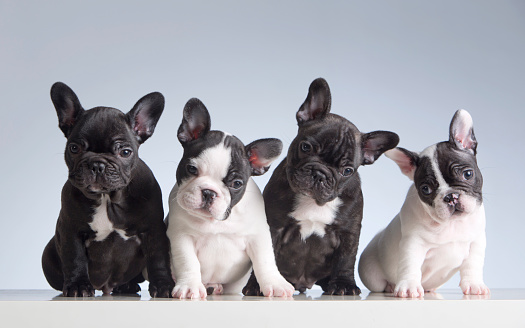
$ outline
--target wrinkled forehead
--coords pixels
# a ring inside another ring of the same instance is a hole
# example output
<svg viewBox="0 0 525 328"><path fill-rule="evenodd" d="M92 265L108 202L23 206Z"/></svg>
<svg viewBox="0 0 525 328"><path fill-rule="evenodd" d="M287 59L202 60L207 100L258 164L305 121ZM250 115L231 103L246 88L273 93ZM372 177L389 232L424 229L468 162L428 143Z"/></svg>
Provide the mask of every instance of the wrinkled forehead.
<svg viewBox="0 0 525 328"><path fill-rule="evenodd" d="M422 151L419 155L418 172L416 172L416 177L426 177L431 176L435 177L439 181L441 177L448 182L450 182L455 178L451 171L455 168L469 168L478 170L475 156L467 152L458 150L448 142L442 142L431 146Z"/></svg>
<svg viewBox="0 0 525 328"><path fill-rule="evenodd" d="M86 111L70 135L72 139L79 139L88 143L90 147L95 147L96 145L107 146L115 142L131 141L135 140L133 133L124 113L114 108L102 107L98 107ZM74 142L79 140L70 140Z"/></svg>
<svg viewBox="0 0 525 328"><path fill-rule="evenodd" d="M199 175L204 175L222 180L228 173L231 169L236 169L242 172L248 170L248 160L243 143L236 137L220 131L210 131L202 140L198 140L187 150L190 163L199 169Z"/></svg>
<svg viewBox="0 0 525 328"><path fill-rule="evenodd" d="M357 155L353 153L361 143L361 133L351 122L337 115L331 114L332 115L311 125L306 127L301 134L302 139L310 142L315 146L319 146L321 150L320 154L328 162L339 162L343 157L348 158L352 158Z"/></svg>

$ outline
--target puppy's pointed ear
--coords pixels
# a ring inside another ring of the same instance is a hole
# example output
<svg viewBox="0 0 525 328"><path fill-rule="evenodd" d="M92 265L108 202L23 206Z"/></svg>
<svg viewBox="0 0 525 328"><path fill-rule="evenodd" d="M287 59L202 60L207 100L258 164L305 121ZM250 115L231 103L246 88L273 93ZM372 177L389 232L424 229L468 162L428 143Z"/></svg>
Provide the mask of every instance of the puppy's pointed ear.
<svg viewBox="0 0 525 328"><path fill-rule="evenodd" d="M362 134L362 142L363 160L362 165L368 165L372 164L386 151L395 147L399 143L399 139L398 135L392 132L386 131L376 131L368 133Z"/></svg>
<svg viewBox="0 0 525 328"><path fill-rule="evenodd" d="M66 138L68 138L73 128L80 118L84 111L80 103L78 98L71 88L70 88L65 84L61 82L55 82L51 88L50 95L58 116L59 126Z"/></svg>
<svg viewBox="0 0 525 328"><path fill-rule="evenodd" d="M178 130L178 139L183 146L189 142L200 138L207 134L210 130L211 124L210 116L208 110L200 100L196 98L191 98L186 104L183 111L183 117L182 122Z"/></svg>
<svg viewBox="0 0 525 328"><path fill-rule="evenodd" d="M470 114L466 110L460 109L455 114L451 122L449 132L449 142L454 145L460 150L465 150L470 152L476 156L477 142L474 134L473 125L473 120Z"/></svg>
<svg viewBox="0 0 525 328"><path fill-rule="evenodd" d="M418 153L409 151L400 147L396 148L385 152L385 156L393 160L400 168L402 173L406 175L410 180L414 181L414 174L417 167L419 161L419 157Z"/></svg>
<svg viewBox="0 0 525 328"><path fill-rule="evenodd" d="M282 151L283 144L279 139L272 138L264 139L257 140L244 147L249 158L250 164L252 168L252 175L257 176L261 175L267 172L272 162L278 158Z"/></svg>
<svg viewBox="0 0 525 328"><path fill-rule="evenodd" d="M299 126L309 121L319 119L323 117L330 112L331 104L331 93L327 82L322 78L318 78L311 83L307 97L296 114L296 118Z"/></svg>
<svg viewBox="0 0 525 328"><path fill-rule="evenodd" d="M163 111L165 102L164 97L160 92L153 92L141 98L127 114L128 121L130 124L140 144L141 143L145 142L153 133L157 123Z"/></svg>

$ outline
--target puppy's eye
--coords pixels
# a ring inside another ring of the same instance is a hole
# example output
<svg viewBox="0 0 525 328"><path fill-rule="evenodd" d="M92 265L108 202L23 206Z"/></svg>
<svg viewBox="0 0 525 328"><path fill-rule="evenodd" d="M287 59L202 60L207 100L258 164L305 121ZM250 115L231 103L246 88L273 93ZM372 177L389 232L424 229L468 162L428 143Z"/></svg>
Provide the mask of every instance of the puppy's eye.
<svg viewBox="0 0 525 328"><path fill-rule="evenodd" d="M342 171L342 173L341 174L346 177L347 177L353 174L354 172L354 168L350 167L345 167Z"/></svg>
<svg viewBox="0 0 525 328"><path fill-rule="evenodd" d="M198 168L193 165L189 164L188 166L187 164L187 170L189 174L193 175L197 175L198 173Z"/></svg>
<svg viewBox="0 0 525 328"><path fill-rule="evenodd" d="M75 154L79 153L80 149L80 147L76 144L70 144L69 147L69 151L74 154Z"/></svg>
<svg viewBox="0 0 525 328"><path fill-rule="evenodd" d="M463 176L465 180L470 180L474 175L474 174L473 170L469 170L471 169L467 170L466 170L463 172Z"/></svg>
<svg viewBox="0 0 525 328"><path fill-rule="evenodd" d="M132 150L130 149L122 149L120 152L120 156L124 157L125 158L126 158L130 156L131 156L132 152Z"/></svg>
<svg viewBox="0 0 525 328"><path fill-rule="evenodd" d="M232 188L235 189L239 189L243 186L244 182L241 180L234 180L231 185Z"/></svg>
<svg viewBox="0 0 525 328"><path fill-rule="evenodd" d="M307 142L302 142L300 146L301 150L306 153L310 152L312 149L312 145Z"/></svg>
<svg viewBox="0 0 525 328"><path fill-rule="evenodd" d="M433 192L432 188L429 186L425 184L421 186L420 189L423 194L428 196L429 195Z"/></svg>

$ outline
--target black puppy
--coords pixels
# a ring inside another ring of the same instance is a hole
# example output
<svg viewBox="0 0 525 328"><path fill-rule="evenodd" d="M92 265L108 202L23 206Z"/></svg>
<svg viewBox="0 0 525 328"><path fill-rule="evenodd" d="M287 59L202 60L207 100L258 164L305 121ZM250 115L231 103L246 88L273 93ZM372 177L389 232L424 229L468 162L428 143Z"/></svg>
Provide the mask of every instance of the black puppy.
<svg viewBox="0 0 525 328"><path fill-rule="evenodd" d="M114 108L100 107L84 110L74 92L65 84L58 82L51 87L51 97L57 112L60 128L67 139L65 158L69 171L69 177L62 190L62 205L54 236L43 251L42 262L43 270L47 280L52 287L63 292L63 296L94 296L94 288L105 292L135 293L141 290L138 284L143 281L142 271L146 266L150 282L149 291L152 297L168 297L174 285L169 264L169 241L166 235L162 202L161 190L151 170L138 156L138 146L151 136L164 108L164 97L159 93L151 93L140 99L129 113L125 114Z"/></svg>
<svg viewBox="0 0 525 328"><path fill-rule="evenodd" d="M361 133L351 122L340 116L329 113L331 105L331 96L328 83L320 78L313 81L310 86L308 95L296 115L299 128L297 137L292 141L287 156L275 170L264 191L265 206L272 237L279 272L301 292L316 284L320 285L326 294L357 295L360 291L355 282L354 269L360 233L363 210L363 199L358 171L358 166L372 164L384 151L394 148L400 140L395 133L384 131ZM256 295L260 294L256 279L252 276L243 291L247 295Z"/></svg>

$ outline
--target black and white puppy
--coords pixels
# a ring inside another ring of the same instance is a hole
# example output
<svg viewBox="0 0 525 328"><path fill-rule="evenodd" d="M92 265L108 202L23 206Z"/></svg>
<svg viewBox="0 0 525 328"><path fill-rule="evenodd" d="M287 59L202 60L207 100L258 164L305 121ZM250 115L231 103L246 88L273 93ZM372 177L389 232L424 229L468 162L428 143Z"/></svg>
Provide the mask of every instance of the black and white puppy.
<svg viewBox="0 0 525 328"><path fill-rule="evenodd" d="M279 271L298 290L302 292L316 284L320 285L326 294L355 295L361 293L354 280L354 269L360 233L363 210L363 199L358 171L359 166L372 164L383 152L396 146L399 140L395 133L383 131L362 133L350 122L341 116L330 114L331 98L329 86L324 79L318 78L311 83L307 97L296 115L299 128L298 134L289 147L288 155L275 170L264 191L264 199ZM258 293L257 281L252 277L244 290L244 294L253 295Z"/></svg>
<svg viewBox="0 0 525 328"><path fill-rule="evenodd" d="M199 99L189 99L184 109L183 119L178 131L178 138L185 150L177 170L177 182L169 196L168 235L171 242L172 270L176 285L171 293L174 298L205 298L207 293L220 294L240 293L249 277L252 265L264 296L291 296L294 288L279 274L273 252L270 231L267 223L263 198L260 191L251 176L264 174L268 170L270 165L281 153L282 143L277 139L263 139L255 141L246 146L236 137L220 131L210 131L210 117L206 108Z"/></svg>
<svg viewBox="0 0 525 328"><path fill-rule="evenodd" d="M67 139L65 158L69 171L69 177L62 190L62 203L55 234L43 252L42 263L45 276L52 288L63 291L63 296L94 296L94 288L105 292L135 293L141 290L138 284L144 280L141 273L146 266L149 276L149 289L151 297L168 297L174 285L169 267L169 244L164 223L161 190L151 170L138 156L138 147L151 136L164 108L164 97L157 92L146 95L126 114L114 108L100 107L84 110L74 92L65 84L58 82L51 87L51 97L57 112L60 128Z"/></svg>
<svg viewBox="0 0 525 328"><path fill-rule="evenodd" d="M474 134L472 117L466 110L458 110L454 116L450 125L449 140L435 144L418 153L399 148L388 151L385 155L397 163L401 169L414 183L410 188L400 212L383 231L377 234L363 252L359 265L359 274L366 287L375 292L392 292L399 297L422 297L425 291L433 291L446 282L459 270L461 277L460 287L465 294L488 294L489 290L483 282L483 268L486 242L485 231L485 212L482 200L482 176L477 164L476 156L477 142Z"/></svg>

